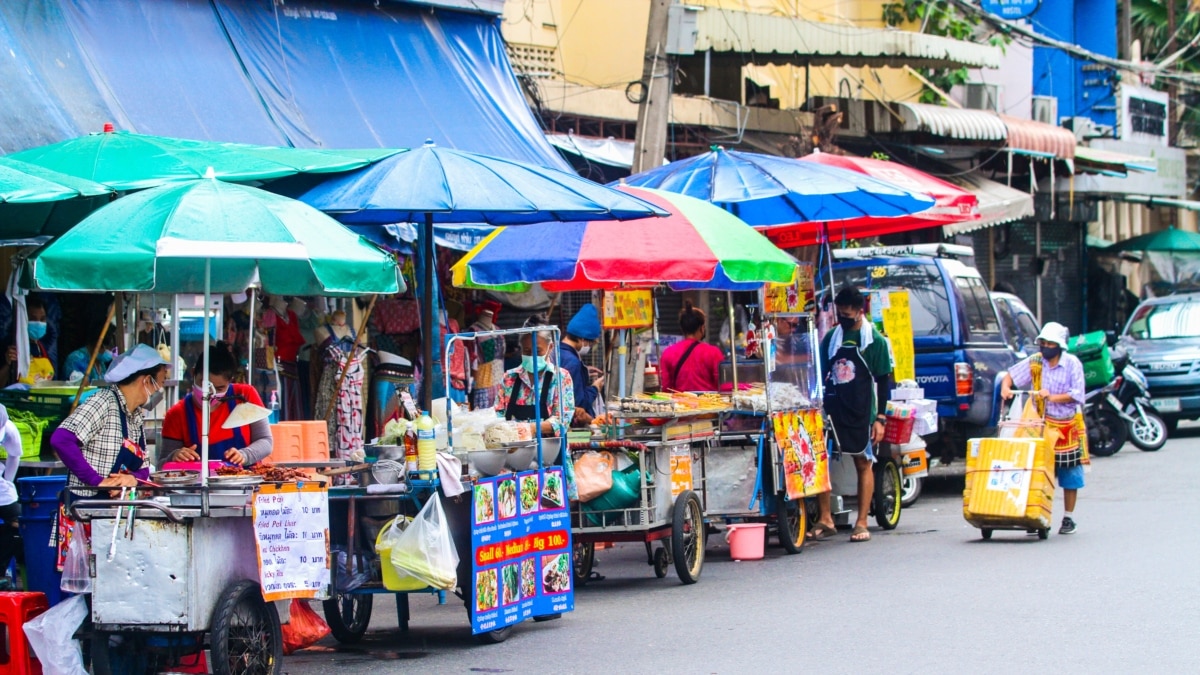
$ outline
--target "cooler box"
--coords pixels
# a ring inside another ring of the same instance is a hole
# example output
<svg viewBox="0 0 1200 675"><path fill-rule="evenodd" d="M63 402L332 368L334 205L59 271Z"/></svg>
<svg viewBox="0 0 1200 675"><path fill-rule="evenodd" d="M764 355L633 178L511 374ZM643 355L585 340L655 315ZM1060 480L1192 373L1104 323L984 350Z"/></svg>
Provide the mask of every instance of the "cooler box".
<svg viewBox="0 0 1200 675"><path fill-rule="evenodd" d="M1109 384L1115 378L1115 370L1105 333L1101 330L1076 336L1070 340L1069 351L1080 359L1084 369L1085 381L1087 388L1096 388Z"/></svg>
<svg viewBox="0 0 1200 675"><path fill-rule="evenodd" d="M57 549L49 544L59 505L58 494L66 487L67 475L21 477L16 482L22 511L19 521L19 528L24 550L27 590L44 593L50 606L54 606L64 598L60 589L61 575L56 569L57 559Z"/></svg>
<svg viewBox="0 0 1200 675"><path fill-rule="evenodd" d="M969 440L963 507L964 518L975 527L998 529L1049 529L1055 487L1053 451L1043 439L987 438Z"/></svg>

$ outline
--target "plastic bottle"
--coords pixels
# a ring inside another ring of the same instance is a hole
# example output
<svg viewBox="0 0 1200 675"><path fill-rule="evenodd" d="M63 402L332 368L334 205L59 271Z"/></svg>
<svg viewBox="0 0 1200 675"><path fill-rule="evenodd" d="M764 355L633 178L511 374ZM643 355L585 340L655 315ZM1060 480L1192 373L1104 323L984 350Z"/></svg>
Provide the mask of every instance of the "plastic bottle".
<svg viewBox="0 0 1200 675"><path fill-rule="evenodd" d="M280 415L280 407L278 399L278 393L276 390L272 390L269 402L269 408L271 412L269 419L272 424L278 423Z"/></svg>
<svg viewBox="0 0 1200 675"><path fill-rule="evenodd" d="M436 447L435 424L429 413L423 411L416 423L418 463L418 470L423 471L436 471Z"/></svg>
<svg viewBox="0 0 1200 675"><path fill-rule="evenodd" d="M418 458L417 437L413 422L409 421L406 424L406 431L404 435L403 441L405 449L405 455L406 471L412 473L418 471Z"/></svg>

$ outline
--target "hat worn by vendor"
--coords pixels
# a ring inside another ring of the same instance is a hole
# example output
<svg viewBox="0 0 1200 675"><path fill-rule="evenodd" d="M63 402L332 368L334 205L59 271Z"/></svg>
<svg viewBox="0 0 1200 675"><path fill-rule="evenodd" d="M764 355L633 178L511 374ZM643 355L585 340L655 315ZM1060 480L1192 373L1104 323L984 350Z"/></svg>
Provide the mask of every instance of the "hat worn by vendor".
<svg viewBox="0 0 1200 675"><path fill-rule="evenodd" d="M138 344L131 350L114 357L104 378L108 383L118 384L127 378L142 371L158 366L169 365L169 363L163 359L158 350L143 344Z"/></svg>
<svg viewBox="0 0 1200 675"><path fill-rule="evenodd" d="M1069 335L1069 329L1060 323L1054 322L1048 322L1042 328L1036 340L1055 344L1064 349L1068 349Z"/></svg>
<svg viewBox="0 0 1200 675"><path fill-rule="evenodd" d="M597 340L601 333L601 326L597 309L594 305L589 303L583 306L568 323L567 334L584 340L593 341Z"/></svg>

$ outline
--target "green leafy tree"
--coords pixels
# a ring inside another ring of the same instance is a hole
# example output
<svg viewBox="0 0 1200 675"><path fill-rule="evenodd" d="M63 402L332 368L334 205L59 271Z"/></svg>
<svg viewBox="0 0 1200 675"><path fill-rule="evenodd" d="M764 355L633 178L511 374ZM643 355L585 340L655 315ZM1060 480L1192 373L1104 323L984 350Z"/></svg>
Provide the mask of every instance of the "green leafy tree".
<svg viewBox="0 0 1200 675"><path fill-rule="evenodd" d="M986 32L981 17L960 12L955 5L945 0L900 0L883 5L883 19L887 25L897 27L920 23L920 32L961 40L977 42ZM937 87L947 92L956 85L966 84L970 72L965 68L924 69L922 74ZM942 103L941 96L929 87L925 87L919 99L924 103ZM1004 47L1009 41L1009 37L999 34L991 34L981 39L990 45Z"/></svg>

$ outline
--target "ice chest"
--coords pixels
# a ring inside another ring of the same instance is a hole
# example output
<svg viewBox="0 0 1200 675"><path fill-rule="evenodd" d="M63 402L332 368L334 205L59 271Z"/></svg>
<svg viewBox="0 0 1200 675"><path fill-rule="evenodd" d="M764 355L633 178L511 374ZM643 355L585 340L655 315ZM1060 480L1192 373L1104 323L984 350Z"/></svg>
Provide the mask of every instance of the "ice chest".
<svg viewBox="0 0 1200 675"><path fill-rule="evenodd" d="M1080 359L1084 369L1085 383L1088 388L1095 388L1109 384L1115 378L1115 371L1105 333L1101 330L1079 335L1070 340L1069 351Z"/></svg>
<svg viewBox="0 0 1200 675"><path fill-rule="evenodd" d="M975 527L1001 529L1045 529L1050 527L1054 490L1054 452L1042 438L1007 439L985 438L968 441L967 475L964 492L963 511L965 519Z"/></svg>

